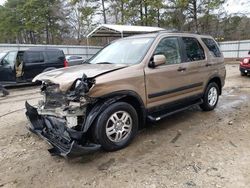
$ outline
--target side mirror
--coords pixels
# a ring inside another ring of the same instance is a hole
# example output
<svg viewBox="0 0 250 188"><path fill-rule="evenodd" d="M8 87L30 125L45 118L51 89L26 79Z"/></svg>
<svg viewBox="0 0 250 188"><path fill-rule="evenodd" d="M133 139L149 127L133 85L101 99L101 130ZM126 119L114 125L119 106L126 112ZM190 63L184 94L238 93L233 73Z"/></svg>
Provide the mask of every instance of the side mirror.
<svg viewBox="0 0 250 188"><path fill-rule="evenodd" d="M249 50L248 55L250 55L250 51Z"/></svg>
<svg viewBox="0 0 250 188"><path fill-rule="evenodd" d="M151 62L150 62L149 66L150 68L154 68L158 66L162 65L166 63L166 57L163 55L154 55Z"/></svg>

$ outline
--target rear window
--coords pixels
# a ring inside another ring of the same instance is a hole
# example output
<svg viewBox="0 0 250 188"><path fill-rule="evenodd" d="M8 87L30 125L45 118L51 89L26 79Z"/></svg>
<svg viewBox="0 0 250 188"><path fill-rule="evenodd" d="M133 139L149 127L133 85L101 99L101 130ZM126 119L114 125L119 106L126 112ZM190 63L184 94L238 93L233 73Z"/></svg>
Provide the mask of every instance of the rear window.
<svg viewBox="0 0 250 188"><path fill-rule="evenodd" d="M187 59L188 62L193 61L198 61L203 60L205 59L205 55L204 51L202 47L198 41L197 39L190 37L182 37L183 43L184 43L184 47L186 51L186 55Z"/></svg>
<svg viewBox="0 0 250 188"><path fill-rule="evenodd" d="M25 56L27 63L37 63L44 62L44 57L42 53L43 52L36 52L28 51L30 52L25 52Z"/></svg>
<svg viewBox="0 0 250 188"><path fill-rule="evenodd" d="M202 38L202 40L205 44L209 50L215 57L221 57L221 53L218 46L214 40L209 38Z"/></svg>
<svg viewBox="0 0 250 188"><path fill-rule="evenodd" d="M63 51L47 51L45 52L49 61L54 61L60 59L64 59L65 57Z"/></svg>

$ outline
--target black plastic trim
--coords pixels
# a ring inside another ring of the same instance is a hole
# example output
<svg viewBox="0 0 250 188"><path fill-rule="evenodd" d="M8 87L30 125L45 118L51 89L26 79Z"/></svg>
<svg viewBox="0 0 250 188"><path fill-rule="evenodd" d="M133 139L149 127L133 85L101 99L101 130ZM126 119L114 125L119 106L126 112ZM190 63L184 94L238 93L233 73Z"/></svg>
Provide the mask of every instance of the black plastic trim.
<svg viewBox="0 0 250 188"><path fill-rule="evenodd" d="M240 67L240 71L243 73L245 73L245 69L246 70L249 72L250 72L250 68Z"/></svg>
<svg viewBox="0 0 250 188"><path fill-rule="evenodd" d="M199 82L201 83L197 83L181 87L174 89L169 90L165 90L160 92L149 94L148 97L149 99L162 96L178 92L185 90L190 89L204 85L203 84L203 82Z"/></svg>
<svg viewBox="0 0 250 188"><path fill-rule="evenodd" d="M185 107L187 103L188 105L192 104L197 100L202 98L203 94L204 93L201 93L199 94L187 97L171 102L166 103L159 106L154 107L147 109L147 115L152 115L152 113L154 113L164 111L172 111L178 106L182 106L184 105Z"/></svg>
<svg viewBox="0 0 250 188"><path fill-rule="evenodd" d="M172 115L179 112L183 111L191 107L191 106L198 105L203 103L203 101L201 98L199 99L188 104L187 104L180 106L178 107L180 108L175 108L169 109L169 112L168 110L162 111L160 112L162 113L150 114L148 115L148 119L151 121L155 122Z"/></svg>
<svg viewBox="0 0 250 188"><path fill-rule="evenodd" d="M93 143L86 143L83 145L79 143L79 140L87 136L82 132L67 128L64 124L56 124L59 123L55 121L55 122L47 117L41 116L38 114L37 109L33 107L26 102L25 104L26 108L26 115L30 123L29 130L37 135L46 141L51 145L54 147L48 151L53 155L59 155L67 158L70 157L75 157L94 152L100 149L101 146ZM65 136L67 132L70 137L65 138Z"/></svg>

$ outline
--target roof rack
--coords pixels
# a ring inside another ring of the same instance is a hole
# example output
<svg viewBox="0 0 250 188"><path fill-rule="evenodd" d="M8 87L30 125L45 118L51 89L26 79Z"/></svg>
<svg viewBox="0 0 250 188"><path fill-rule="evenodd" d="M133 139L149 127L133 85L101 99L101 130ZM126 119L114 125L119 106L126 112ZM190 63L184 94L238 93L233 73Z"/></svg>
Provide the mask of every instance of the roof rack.
<svg viewBox="0 0 250 188"><path fill-rule="evenodd" d="M150 32L153 33L160 33L158 34L163 33L184 33L191 34L202 35L198 32L194 32L184 31L179 31L175 29L171 29L173 30L165 30Z"/></svg>

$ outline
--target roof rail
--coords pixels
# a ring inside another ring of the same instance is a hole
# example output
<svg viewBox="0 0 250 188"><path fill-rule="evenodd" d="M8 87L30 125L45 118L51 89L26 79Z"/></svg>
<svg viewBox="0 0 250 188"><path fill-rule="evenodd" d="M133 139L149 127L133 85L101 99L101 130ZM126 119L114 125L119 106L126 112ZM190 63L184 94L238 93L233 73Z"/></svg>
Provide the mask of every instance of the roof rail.
<svg viewBox="0 0 250 188"><path fill-rule="evenodd" d="M167 30L155 31L150 33L159 33L157 34L166 33L184 33L193 34L202 35L198 32L194 32L184 31L180 31L175 29L169 30L165 29Z"/></svg>

